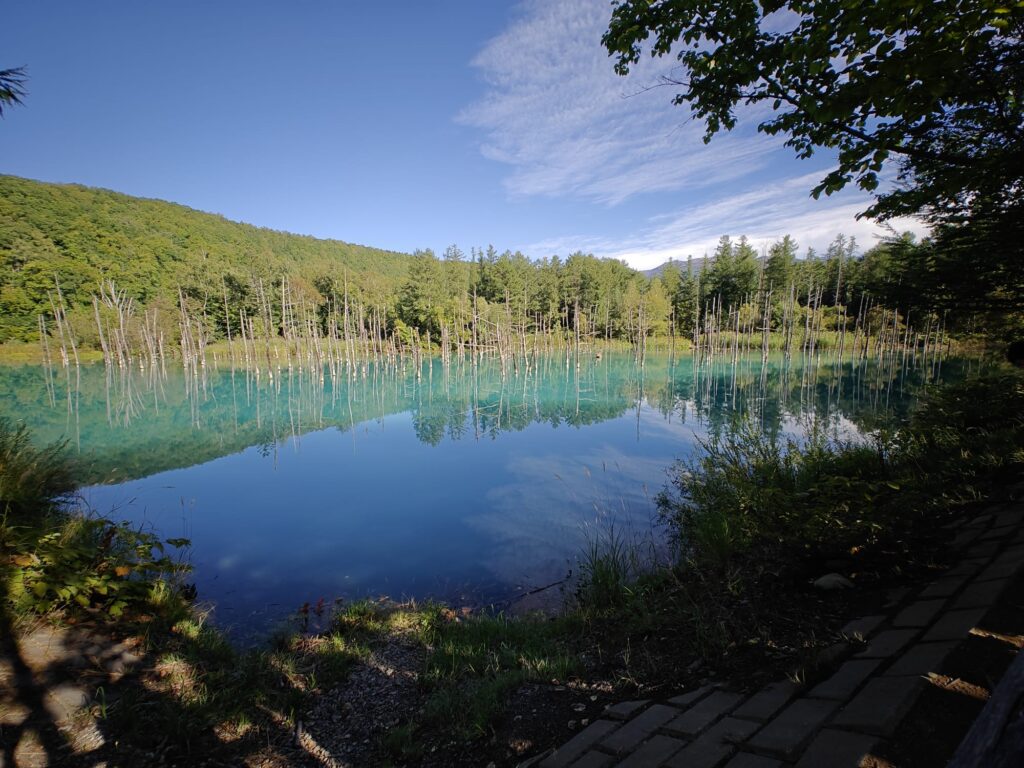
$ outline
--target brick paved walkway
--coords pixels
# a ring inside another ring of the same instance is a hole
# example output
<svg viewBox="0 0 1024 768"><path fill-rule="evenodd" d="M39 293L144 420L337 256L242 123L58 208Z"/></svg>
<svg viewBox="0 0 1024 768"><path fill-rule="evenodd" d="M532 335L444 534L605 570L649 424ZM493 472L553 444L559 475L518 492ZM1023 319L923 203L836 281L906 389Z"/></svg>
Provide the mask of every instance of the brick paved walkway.
<svg viewBox="0 0 1024 768"><path fill-rule="evenodd" d="M866 645L846 646L845 662L828 678L808 690L790 681L776 682L751 695L736 694L712 685L657 703L646 701L625 702L607 708L602 717L554 752L523 764L545 768L600 768L614 765L632 768L769 768L794 765L801 768L857 766L896 730L928 682L928 673L938 671L942 662L983 618L1024 566L1024 504L1018 501L993 507L988 513L958 524L963 528L949 546L961 561L932 584L893 603L886 615L870 616L849 623L842 634L866 641Z"/></svg>

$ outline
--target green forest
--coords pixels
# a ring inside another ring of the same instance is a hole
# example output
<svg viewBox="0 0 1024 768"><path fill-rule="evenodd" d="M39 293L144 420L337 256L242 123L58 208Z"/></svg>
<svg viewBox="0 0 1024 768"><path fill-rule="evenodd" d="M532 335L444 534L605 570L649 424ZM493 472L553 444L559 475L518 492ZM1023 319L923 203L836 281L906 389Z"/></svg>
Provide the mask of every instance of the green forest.
<svg viewBox="0 0 1024 768"><path fill-rule="evenodd" d="M470 335L503 326L521 333L563 333L636 342L643 337L673 335L689 339L710 314L725 327L778 329L801 321L809 306L822 330L850 329L867 308L892 310L922 326L940 322L953 331L993 330L1012 324L1019 292L1015 274L981 275L986 282L958 280L955 290L934 242L897 234L863 252L855 241L839 233L825 251L804 250L787 235L759 252L745 237L723 236L714 252L664 265L647 276L618 261L580 253L532 259L521 253L474 246L467 252L452 244L441 256L427 249L410 255L259 228L174 204L73 185L57 185L4 176L0 178L0 342L39 340L41 316L48 334L54 333L53 316L66 302L66 324L81 347L98 349L112 306L130 303L136 319L150 310L172 346L180 341L179 308L186 305L200 320L206 340L230 338L248 318L259 317L269 336L288 336L289 311L298 306L326 333L331 314L343 307L373 315L380 335L420 341Z"/></svg>

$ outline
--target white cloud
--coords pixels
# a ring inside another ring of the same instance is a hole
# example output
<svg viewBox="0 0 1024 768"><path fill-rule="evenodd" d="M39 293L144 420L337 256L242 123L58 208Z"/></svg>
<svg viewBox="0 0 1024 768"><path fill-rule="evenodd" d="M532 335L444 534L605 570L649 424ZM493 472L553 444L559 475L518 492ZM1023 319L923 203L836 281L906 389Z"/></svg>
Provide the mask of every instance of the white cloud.
<svg viewBox="0 0 1024 768"><path fill-rule="evenodd" d="M656 61L644 59L626 79L617 75L600 39L610 17L609 4L601 0L529 0L521 7L521 15L508 29L488 43L473 61L489 88L481 100L463 110L458 119L483 130L485 138L480 150L489 158L512 166L505 187L515 195L573 196L613 205L638 194L694 188L737 178L765 165L770 150L781 142L746 129L715 138L715 151L704 151L702 123L687 120L685 110L670 106L672 92L665 88L648 89L671 65L671 59Z"/></svg>
<svg viewBox="0 0 1024 768"><path fill-rule="evenodd" d="M654 216L640 231L621 238L585 236L562 236L524 246L523 251L540 255L583 250L601 256L622 259L637 269L649 269L672 258L678 260L711 254L722 234L737 237L745 234L758 251L789 233L803 249L813 248L820 252L841 232L857 239L861 249L868 249L889 232L886 228L872 221L855 218L868 204L866 195L849 191L815 200L808 195L820 174L811 174L761 186L753 190L686 207L676 212ZM909 230L920 236L927 232L923 222L907 219L891 221L891 226L898 231Z"/></svg>
<svg viewBox="0 0 1024 768"><path fill-rule="evenodd" d="M856 238L862 249L869 248L890 231L875 222L857 217L868 205L867 196L852 190L817 200L810 197L809 191L820 178L818 173L761 186L757 189L687 208L670 216L661 216L647 229L622 241L608 243L604 255L623 259L636 268L648 269L671 258L684 259L689 255L698 257L713 251L721 235L739 236L746 235L757 249L765 248L785 234L790 234L803 249L814 248L820 253L839 232ZM901 219L890 222L890 226L898 231L911 230L920 236L928 229L920 221Z"/></svg>

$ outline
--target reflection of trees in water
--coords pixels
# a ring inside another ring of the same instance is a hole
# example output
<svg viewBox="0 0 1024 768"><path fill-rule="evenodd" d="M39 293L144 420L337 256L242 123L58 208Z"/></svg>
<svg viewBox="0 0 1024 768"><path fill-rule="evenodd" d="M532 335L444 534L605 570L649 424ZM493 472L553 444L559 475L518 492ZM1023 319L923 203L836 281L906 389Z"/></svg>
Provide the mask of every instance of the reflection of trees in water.
<svg viewBox="0 0 1024 768"><path fill-rule="evenodd" d="M705 426L709 433L719 435L736 427L740 422L754 421L769 435L777 434L788 422L813 423L825 428L838 427L844 418L865 432L901 421L921 388L937 380L938 372L935 367L879 367L873 362L796 366L773 360L764 366L759 359L747 359L736 363L694 368L686 359L682 372L670 373L660 381L647 385L647 400L666 418L690 418ZM964 363L946 361L945 379L962 376Z"/></svg>
<svg viewBox="0 0 1024 768"><path fill-rule="evenodd" d="M520 431L534 423L582 427L636 413L638 430L644 404L669 421L692 421L718 434L751 417L771 434L796 421L838 426L843 418L866 430L900 419L915 394L927 381L958 376L962 364L947 360L941 373L933 367L881 366L871 362L800 366L758 357L696 366L690 356L653 356L639 369L630 354L609 354L600 359L582 359L579 367L558 356L543 358L527 373L504 373L497 361L444 365L439 360L425 361L419 372L410 364L370 364L356 377L321 375L306 368L279 371L273 376L246 371L205 370L198 373L116 370L94 365L62 378L34 366L0 369L0 401L11 415L33 425L38 440L69 439L82 449L82 482L116 482L203 462L256 445L269 456L284 442L328 426L351 432L358 443L356 424L383 420L386 416L409 411L417 439L433 446L446 440L495 439L500 433Z"/></svg>

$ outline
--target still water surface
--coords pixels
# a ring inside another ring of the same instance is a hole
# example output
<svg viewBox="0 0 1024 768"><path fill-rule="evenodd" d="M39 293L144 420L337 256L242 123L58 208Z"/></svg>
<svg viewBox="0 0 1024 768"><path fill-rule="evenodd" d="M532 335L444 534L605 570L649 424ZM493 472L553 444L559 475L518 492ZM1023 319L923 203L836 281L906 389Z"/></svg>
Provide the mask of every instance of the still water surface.
<svg viewBox="0 0 1024 768"><path fill-rule="evenodd" d="M498 364L454 365L447 372L437 360L421 366L370 366L355 377L336 380L306 370L280 371L273 378L210 368L197 378L171 368L165 374L108 372L98 366L47 374L41 367L0 367L0 414L29 423L40 442L67 439L80 464L83 498L94 510L193 541L189 555L200 598L215 605L215 621L242 637L263 633L307 601L380 595L482 602L507 598L566 576L586 538L609 527L659 541L653 497L666 485L673 462L693 456L699 440L748 415L769 430L801 436L812 422L842 436L855 435L903 413L926 378L955 376L960 366L948 361L942 371L881 369L873 365L782 365L782 361L740 360L738 365L695 366L690 356L651 356L641 370L627 353L567 365L564 357L543 358L533 369L503 376Z"/></svg>

